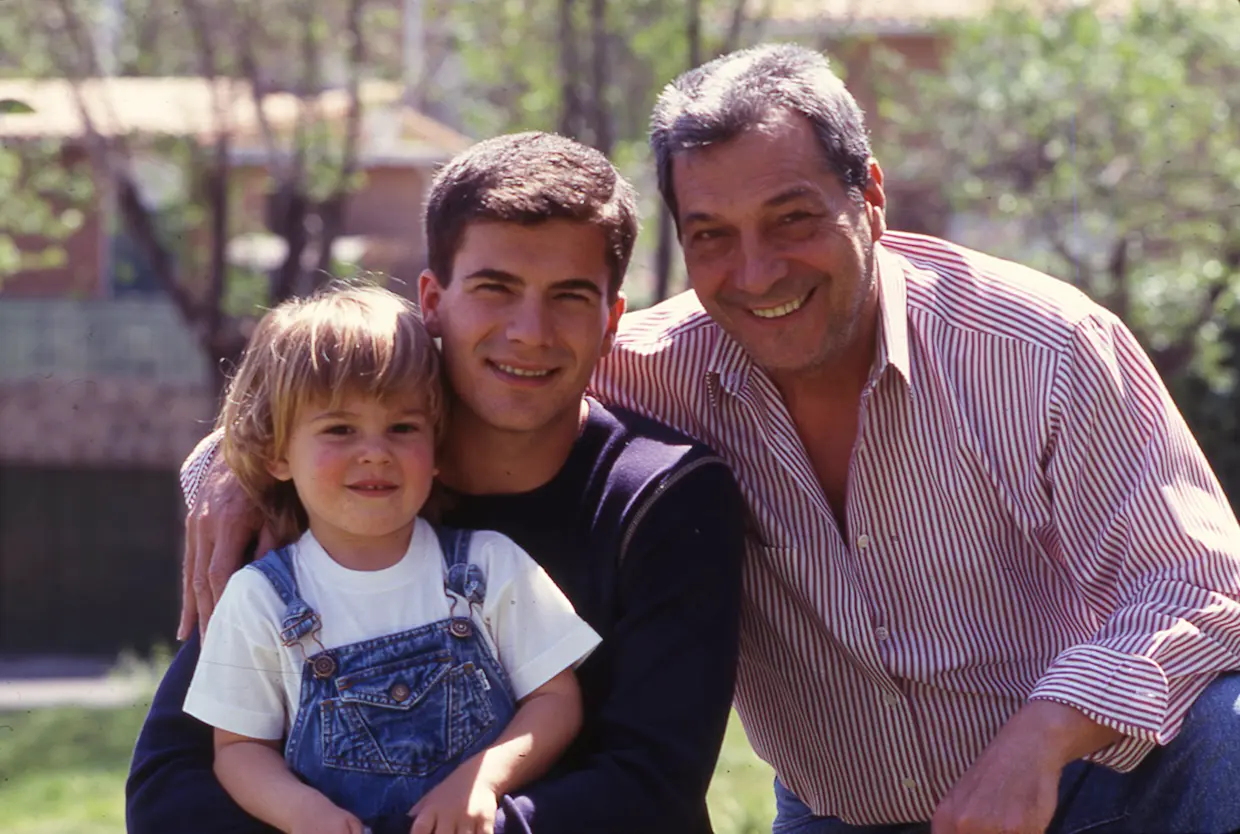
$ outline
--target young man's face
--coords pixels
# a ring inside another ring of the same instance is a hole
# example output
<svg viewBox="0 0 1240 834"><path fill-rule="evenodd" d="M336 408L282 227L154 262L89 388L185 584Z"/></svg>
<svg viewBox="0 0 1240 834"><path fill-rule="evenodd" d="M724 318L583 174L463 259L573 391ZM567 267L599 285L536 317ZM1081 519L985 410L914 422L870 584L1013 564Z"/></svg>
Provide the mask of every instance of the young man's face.
<svg viewBox="0 0 1240 834"><path fill-rule="evenodd" d="M611 349L624 300L608 301L609 269L604 231L591 224L558 219L531 226L499 222L477 222L467 226L446 286L431 272L422 273L420 299L428 330L441 339L448 379L461 405L489 427L516 433L533 433L577 426L582 398L597 360Z"/></svg>

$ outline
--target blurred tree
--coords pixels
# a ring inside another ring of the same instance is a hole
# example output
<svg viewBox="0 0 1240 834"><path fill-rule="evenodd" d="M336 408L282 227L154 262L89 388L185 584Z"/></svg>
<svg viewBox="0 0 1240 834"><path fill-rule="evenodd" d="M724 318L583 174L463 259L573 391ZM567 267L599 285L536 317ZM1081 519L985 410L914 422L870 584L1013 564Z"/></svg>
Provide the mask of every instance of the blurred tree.
<svg viewBox="0 0 1240 834"><path fill-rule="evenodd" d="M890 178L941 182L956 214L956 235L963 241L1067 279L1114 311L1135 330L1192 422L1202 424L1210 410L1236 411L1236 297L1240 284L1240 11L1233 0L1139 3L1123 14L1105 14L1086 4L1055 14L1005 6L946 30L951 43L943 74L908 77L889 54L885 69L897 79L880 111L887 125L875 138ZM1229 435L1201 436L1203 445L1219 448L1237 443L1233 418ZM1240 470L1230 474L1232 498L1240 498Z"/></svg>
<svg viewBox="0 0 1240 834"><path fill-rule="evenodd" d="M56 267L63 263L64 255L60 242L80 228L84 218L81 208L90 195L90 180L62 157L58 143L29 142L19 151L11 147L0 147L0 193L6 196L0 203L0 288L5 278L22 270ZM28 101L6 98L0 100L0 119L36 113L35 109Z"/></svg>
<svg viewBox="0 0 1240 834"><path fill-rule="evenodd" d="M441 31L449 32L449 48L459 59L463 81L457 96L471 105L463 113L466 131L477 136L527 129L555 130L592 145L609 154L624 171L637 172L648 207L659 214L655 261L657 301L668 293L673 251L673 231L654 192L646 143L650 111L662 86L688 67L736 47L752 35L767 12L764 4L733 0L502 0L486 4L457 3L446 8Z"/></svg>
<svg viewBox="0 0 1240 834"><path fill-rule="evenodd" d="M84 131L70 143L86 150L97 186L108 190L131 261L174 302L214 366L217 394L222 388L227 367L238 357L260 308L309 291L329 277L334 244L341 232L347 195L358 184L357 159L362 117L362 75L366 59L365 0L346 0L333 4L309 4L296 0L179 0L171 3L131 0L125 17L115 16L120 5L112 0L53 0L17 4L0 32L6 56L0 68L7 75L69 79ZM151 136L110 129L105 123L112 107L110 87L97 81L122 69L202 78L211 99L208 125L194 136ZM283 258L267 281L228 263L227 246L236 229L235 151L241 113L251 113L257 119L265 166L271 178L266 225L283 243ZM175 205L155 206L143 191L139 168L153 157L180 170L188 194ZM38 146L26 143L18 156L26 161L17 171L50 173L63 167L31 156ZM345 96L343 112L325 109L323 91L334 88ZM273 125L272 96L284 93L278 104L296 112ZM48 233L48 223L27 223L22 231ZM46 206L57 203L46 192L39 195ZM4 160L0 158L0 180L6 180Z"/></svg>

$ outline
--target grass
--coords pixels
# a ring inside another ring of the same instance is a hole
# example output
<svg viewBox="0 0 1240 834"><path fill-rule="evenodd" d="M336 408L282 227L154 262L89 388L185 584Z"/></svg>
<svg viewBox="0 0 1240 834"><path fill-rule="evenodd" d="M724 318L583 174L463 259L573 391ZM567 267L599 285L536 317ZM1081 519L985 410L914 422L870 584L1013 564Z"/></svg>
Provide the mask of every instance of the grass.
<svg viewBox="0 0 1240 834"><path fill-rule="evenodd" d="M124 834L123 787L134 741L145 715L146 703L110 709L50 708L0 714L0 830L8 834ZM755 834L769 832L773 809L770 768L754 756L734 715L708 799L717 834Z"/></svg>

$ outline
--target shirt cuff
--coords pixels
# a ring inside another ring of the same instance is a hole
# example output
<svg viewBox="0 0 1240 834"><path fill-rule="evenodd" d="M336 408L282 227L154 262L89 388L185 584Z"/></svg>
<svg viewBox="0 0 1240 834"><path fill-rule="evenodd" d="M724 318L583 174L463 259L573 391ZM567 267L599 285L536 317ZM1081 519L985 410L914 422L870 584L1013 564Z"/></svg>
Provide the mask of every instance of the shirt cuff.
<svg viewBox="0 0 1240 834"><path fill-rule="evenodd" d="M1170 696L1167 678L1161 667L1150 658L1121 653L1104 646L1086 644L1072 647L1060 654L1037 684L1028 700L1054 701L1077 709L1095 722L1124 734L1125 738L1086 757L1090 761L1120 771L1130 771L1157 745L1169 740L1168 716Z"/></svg>
<svg viewBox="0 0 1240 834"><path fill-rule="evenodd" d="M214 460L218 453L223 433L217 429L202 439L183 463L179 475L180 484L187 509L193 509L199 491Z"/></svg>
<svg viewBox="0 0 1240 834"><path fill-rule="evenodd" d="M505 794L501 799L497 812L494 828L494 834L531 834L531 824L534 809L533 802L526 796L513 797Z"/></svg>

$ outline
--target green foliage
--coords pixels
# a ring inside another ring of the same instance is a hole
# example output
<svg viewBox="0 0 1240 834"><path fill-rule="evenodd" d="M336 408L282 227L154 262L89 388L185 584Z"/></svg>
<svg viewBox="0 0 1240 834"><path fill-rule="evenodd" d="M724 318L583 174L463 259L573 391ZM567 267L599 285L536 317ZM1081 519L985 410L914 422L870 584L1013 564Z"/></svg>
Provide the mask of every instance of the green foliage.
<svg viewBox="0 0 1240 834"><path fill-rule="evenodd" d="M1207 392L1233 410L1237 359L1229 336L1240 324L1235 297L1240 287L1240 60L1240 11L1233 2L1180 3L1142 1L1120 16L1104 15L1087 4L1056 13L1034 13L1021 6L1002 6L991 13L944 29L951 43L943 73L900 77L901 63L889 53L881 66L893 84L880 112L888 121L875 139L891 180L940 181L962 223L955 232L962 242L1068 279L1122 317L1142 340L1193 423L1199 410L1217 406L1183 399L1189 389ZM1204 437L1202 445L1219 447L1223 438Z"/></svg>
<svg viewBox="0 0 1240 834"><path fill-rule="evenodd" d="M1047 16L1008 6L948 30L953 43L944 74L919 76L912 95L885 108L896 128L883 137L884 155L902 178L933 173L945 183L954 209L989 225L1002 224L1019 231L1008 254L1073 281L1125 318L1160 358L1196 334L1203 320L1218 320L1211 298L1231 295L1240 274L1240 211L1240 62L1240 18L1234 4L1218 0L1215 4L1143 3L1122 18L1102 17L1087 5Z"/></svg>
<svg viewBox="0 0 1240 834"><path fill-rule="evenodd" d="M56 267L64 263L63 241L83 227L86 209L93 195L93 184L85 165L65 164L58 145L46 142L22 141L0 149L0 193L6 196L0 203L0 281L21 271Z"/></svg>

